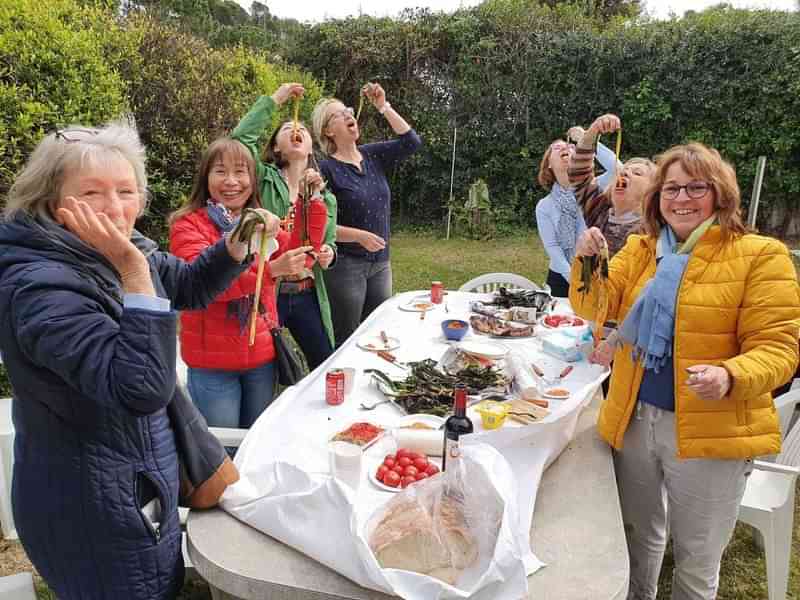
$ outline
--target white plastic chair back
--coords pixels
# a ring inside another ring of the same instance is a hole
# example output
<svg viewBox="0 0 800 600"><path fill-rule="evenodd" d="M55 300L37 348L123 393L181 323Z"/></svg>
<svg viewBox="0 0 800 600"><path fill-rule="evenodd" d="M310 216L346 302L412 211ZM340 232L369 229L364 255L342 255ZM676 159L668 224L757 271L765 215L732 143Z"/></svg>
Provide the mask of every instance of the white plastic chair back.
<svg viewBox="0 0 800 600"><path fill-rule="evenodd" d="M800 401L800 388L795 388L784 393L774 399L774 404L778 413L782 435L785 439L787 435L795 408Z"/></svg>
<svg viewBox="0 0 800 600"><path fill-rule="evenodd" d="M37 600L31 572L24 572L4 577L0 577L0 600Z"/></svg>
<svg viewBox="0 0 800 600"><path fill-rule="evenodd" d="M545 290L549 292L549 288L544 288L529 280L523 276L511 273L488 273L472 279L460 286L458 291L487 293L495 291L501 287L505 287L509 289L540 290Z"/></svg>
<svg viewBox="0 0 800 600"><path fill-rule="evenodd" d="M795 467L800 467L800 422L797 422L783 441L782 446L782 451L777 458L775 463Z"/></svg>
<svg viewBox="0 0 800 600"><path fill-rule="evenodd" d="M2 527L3 536L7 539L18 539L11 506L11 490L14 458L13 451L15 433L12 420L12 398L0 398L0 523Z"/></svg>

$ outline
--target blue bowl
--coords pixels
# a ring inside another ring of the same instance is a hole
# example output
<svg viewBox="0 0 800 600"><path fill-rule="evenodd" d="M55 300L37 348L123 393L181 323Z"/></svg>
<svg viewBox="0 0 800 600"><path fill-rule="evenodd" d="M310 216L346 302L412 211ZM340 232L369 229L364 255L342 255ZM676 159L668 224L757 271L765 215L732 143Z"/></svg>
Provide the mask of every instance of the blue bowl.
<svg viewBox="0 0 800 600"><path fill-rule="evenodd" d="M447 339L453 341L460 341L466 334L469 330L469 323L465 321L456 319L448 319L441 322L442 331Z"/></svg>

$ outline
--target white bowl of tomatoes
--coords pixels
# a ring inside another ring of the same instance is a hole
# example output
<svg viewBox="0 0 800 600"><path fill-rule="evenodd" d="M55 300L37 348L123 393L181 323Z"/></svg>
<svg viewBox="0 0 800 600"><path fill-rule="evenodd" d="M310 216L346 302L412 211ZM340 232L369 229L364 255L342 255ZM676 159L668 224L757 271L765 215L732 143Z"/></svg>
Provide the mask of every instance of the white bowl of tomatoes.
<svg viewBox="0 0 800 600"><path fill-rule="evenodd" d="M406 448L400 448L393 454L387 454L382 462L371 474L371 481L380 488L389 491L396 492L424 479L434 476L440 471L439 466L420 453L412 451Z"/></svg>

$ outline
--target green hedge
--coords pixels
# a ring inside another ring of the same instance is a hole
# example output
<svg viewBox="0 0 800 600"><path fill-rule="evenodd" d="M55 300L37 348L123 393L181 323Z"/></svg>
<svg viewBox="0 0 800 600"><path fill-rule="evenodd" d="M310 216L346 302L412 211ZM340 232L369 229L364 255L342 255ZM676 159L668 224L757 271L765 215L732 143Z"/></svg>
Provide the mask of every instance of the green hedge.
<svg viewBox="0 0 800 600"><path fill-rule="evenodd" d="M71 123L100 124L127 111L134 116L148 151L148 168L151 196L150 209L137 226L164 246L167 242L166 218L190 189L199 158L211 140L230 131L261 93L270 93L283 81L301 81L308 91L300 113L308 119L314 103L322 95L321 87L312 77L295 68L271 65L262 54L239 47L214 49L205 41L162 22L136 15L120 21L111 10L82 5L72 0L39 1L35 0L0 0L0 197L4 194L40 137L57 126ZM288 106L275 120L289 117Z"/></svg>
<svg viewBox="0 0 800 600"><path fill-rule="evenodd" d="M397 20L362 17L326 22L304 28L289 58L326 81L343 100L353 103L358 85L376 76L383 82L392 103L422 133L426 149L398 171L392 184L398 214L410 221L423 222L444 216L448 194L453 126L457 124L456 194L463 203L470 183L484 177L501 218L532 224L535 201L546 193L535 182L540 157L549 142L575 123L586 125L604 111L619 113L623 122L623 157L652 156L681 141L700 140L717 148L736 165L744 198L749 198L757 155L769 157L760 215L766 219L771 207L788 215L796 208L800 182L800 85L800 13L716 9L670 21L617 21L601 26L568 6L551 10L531 0L489 0L474 8L447 15L413 10ZM379 137L391 135L381 120L371 113L365 133Z"/></svg>
<svg viewBox="0 0 800 600"><path fill-rule="evenodd" d="M118 27L108 14L94 8L81 8L69 0L0 0L0 197L5 195L16 173L44 134L56 127L76 123L101 123L125 110L122 80L105 57L106 44L118 34Z"/></svg>

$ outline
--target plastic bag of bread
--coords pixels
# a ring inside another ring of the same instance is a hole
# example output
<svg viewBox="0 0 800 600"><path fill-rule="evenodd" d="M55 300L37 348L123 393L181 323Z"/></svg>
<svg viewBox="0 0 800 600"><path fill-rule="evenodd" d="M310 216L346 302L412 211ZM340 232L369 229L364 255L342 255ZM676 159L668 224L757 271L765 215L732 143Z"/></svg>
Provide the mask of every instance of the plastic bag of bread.
<svg viewBox="0 0 800 600"><path fill-rule="evenodd" d="M408 486L372 515L367 524L367 541L381 569L396 569L426 575L463 590L473 589L486 574L491 562L495 559L503 519L510 514L507 505L475 451L478 446L473 446L458 459L448 459L446 471ZM485 452L507 464L495 450L482 444ZM524 580L524 568L520 563L518 571Z"/></svg>

